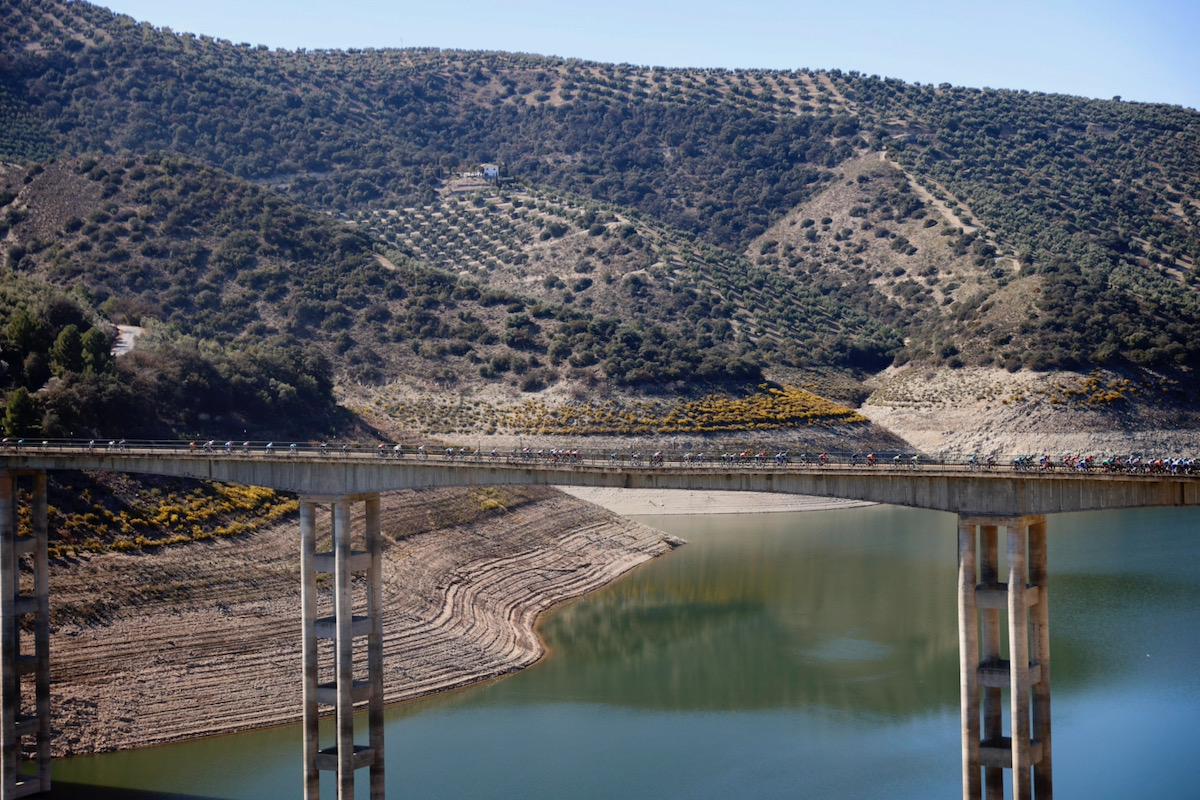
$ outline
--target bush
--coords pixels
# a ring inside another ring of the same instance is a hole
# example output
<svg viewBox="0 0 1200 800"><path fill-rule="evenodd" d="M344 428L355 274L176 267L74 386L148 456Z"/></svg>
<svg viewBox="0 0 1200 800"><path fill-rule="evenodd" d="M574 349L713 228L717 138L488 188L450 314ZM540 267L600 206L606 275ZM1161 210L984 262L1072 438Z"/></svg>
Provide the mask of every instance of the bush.
<svg viewBox="0 0 1200 800"><path fill-rule="evenodd" d="M536 392L546 388L546 377L541 370L535 370L527 373L521 380L519 385L522 392Z"/></svg>

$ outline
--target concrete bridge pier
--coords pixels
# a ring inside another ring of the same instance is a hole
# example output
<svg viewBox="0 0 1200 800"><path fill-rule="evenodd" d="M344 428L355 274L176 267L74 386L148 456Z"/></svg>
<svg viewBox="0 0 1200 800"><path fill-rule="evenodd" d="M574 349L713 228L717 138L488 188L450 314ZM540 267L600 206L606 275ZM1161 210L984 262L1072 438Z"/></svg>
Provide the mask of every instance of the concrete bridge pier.
<svg viewBox="0 0 1200 800"><path fill-rule="evenodd" d="M7 800L49 791L51 787L50 754L49 584L46 473L41 470L2 470L0 474L0 664L0 708L0 798ZM32 502L30 512L31 534L19 535L18 487L27 480ZM32 594L21 594L21 558L30 555L32 564ZM23 773L24 739L33 737L34 772L30 774ZM29 647L26 620L32 615L33 641Z"/></svg>
<svg viewBox="0 0 1200 800"><path fill-rule="evenodd" d="M371 800L384 799L383 650L380 497L377 493L333 496L302 496L300 503L302 599L304 800L320 800L320 771L336 772L337 799L354 799L354 774L357 769L369 768ZM317 516L322 503L332 511L332 549L317 553ZM319 718L322 708L332 708L336 715L336 737L333 746L320 747ZM365 703L368 708L368 744L355 745L354 707ZM365 523L361 543L352 542L351 507L363 502ZM355 598L355 573L365 575L365 586ZM333 576L324 587L317 585L320 574ZM362 663L355 679L356 650Z"/></svg>
<svg viewBox="0 0 1200 800"><path fill-rule="evenodd" d="M959 614L963 789L964 800L1003 800L1003 769L1012 769L1013 800L1049 800L1052 796L1050 705L1049 619L1046 580L1046 523L1044 514L994 519L959 515ZM1007 532L1007 582L1000 582L998 531L1003 526ZM1007 612L1009 657L1001 658L1000 611ZM1002 690L1009 690L1009 736L1003 736Z"/></svg>

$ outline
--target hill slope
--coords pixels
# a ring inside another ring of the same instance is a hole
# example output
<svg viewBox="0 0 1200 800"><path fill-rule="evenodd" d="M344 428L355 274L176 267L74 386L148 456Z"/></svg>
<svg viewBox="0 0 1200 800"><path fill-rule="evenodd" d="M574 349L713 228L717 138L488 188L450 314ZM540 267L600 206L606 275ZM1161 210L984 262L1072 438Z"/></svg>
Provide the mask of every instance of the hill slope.
<svg viewBox="0 0 1200 800"><path fill-rule="evenodd" d="M218 341L280 334L325 344L349 393L412 373L435 387L474 390L497 382L530 390L608 385L698 392L722 377L758 381L758 372L859 399L866 380L889 363L939 369L1094 370L1190 390L1200 352L1200 114L1175 107L900 82L851 72L666 70L509 54L426 50L276 51L153 28L83 2L1 0L1 157L29 164L53 155L191 164L187 191L160 194L161 211L195 212L189 195L249 198L253 213L287 213L270 231L155 226L154 235L172 255L204 238L205 266L125 269L123 243L91 242L106 258L64 253L67 230L55 251L10 198L3 225L12 261L59 286L85 279L118 310L164 318ZM101 203L131 204L129 189L102 175L87 187ZM487 161L501 165L500 184L457 178ZM288 226L320 232L321 243L271 240ZM236 178L281 192L302 206L233 184ZM328 228L301 205L354 224Z"/></svg>

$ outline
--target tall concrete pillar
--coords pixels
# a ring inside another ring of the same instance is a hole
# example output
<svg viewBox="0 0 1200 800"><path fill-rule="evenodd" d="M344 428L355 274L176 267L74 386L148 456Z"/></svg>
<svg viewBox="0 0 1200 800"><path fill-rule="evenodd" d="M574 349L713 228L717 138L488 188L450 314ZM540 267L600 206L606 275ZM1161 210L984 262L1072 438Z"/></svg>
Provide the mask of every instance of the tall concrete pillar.
<svg viewBox="0 0 1200 800"><path fill-rule="evenodd" d="M35 711L38 722L36 745L37 775L41 793L51 790L50 749L51 727L50 688L50 641L47 478L45 471L36 471L32 477L32 498L31 521L34 540L34 595L36 602L34 639L35 675Z"/></svg>
<svg viewBox="0 0 1200 800"><path fill-rule="evenodd" d="M994 525L980 525L980 587L984 587L994 595L1004 588L999 579L998 527ZM992 748L1003 748L1003 714L1002 689L995 685L982 686L983 743ZM991 665L1002 664L999 609L993 606L981 608L981 662ZM984 765L984 793L987 800L1004 800L1003 767L994 764Z"/></svg>
<svg viewBox="0 0 1200 800"><path fill-rule="evenodd" d="M378 494L365 499L365 545L370 561L367 586L367 612L371 625L368 641L368 670L370 685L368 707L369 746L376 755L370 766L370 788L372 797L384 798L384 725L382 571L381 503Z"/></svg>
<svg viewBox="0 0 1200 800"><path fill-rule="evenodd" d="M979 800L985 791L987 800L1003 799L1003 769L1012 769L1013 800L1046 799L1052 796L1049 742L1049 633L1046 579L1045 517L977 518L959 516L959 577L960 683L962 687L963 792L964 800ZM1006 528L1007 583L1000 583L998 530ZM999 613L1007 613L1009 649L1008 659L1001 658ZM1003 715L1001 691L1009 689L1009 738L1002 735ZM980 710L982 714L982 740L980 736Z"/></svg>
<svg viewBox="0 0 1200 800"><path fill-rule="evenodd" d="M318 800L320 793L319 772L325 770L335 773L338 800L352 800L354 793L354 772L365 767L370 767L370 798L377 800L384 798L383 690L382 677L382 590L380 504L379 494L301 498L301 547L304 690L304 800ZM327 503L331 509L331 550L316 552L318 503ZM318 719L323 707L335 712L335 744L324 748L320 747ZM355 745L354 708L367 704L369 736L367 745ZM365 529L361 549L355 549L351 513L356 502L364 502ZM355 642L366 639L366 680L354 681ZM321 639L332 643L332 663L326 667L333 680L322 682ZM366 573L365 597L355 598L354 573ZM317 581L318 573L332 574L332 589L322 594ZM324 608L333 613L318 617ZM356 605L362 613L354 615Z"/></svg>
<svg viewBox="0 0 1200 800"><path fill-rule="evenodd" d="M46 478L44 471L2 471L0 475L0 664L0 800L18 798L50 790L49 590ZM29 478L32 503L30 511L32 535L20 536L19 527L17 478ZM32 557L32 595L22 595L20 587L20 559L24 554ZM22 739L34 737L35 774L22 775L23 746ZM21 616L34 615L33 648L22 646ZM31 674L33 679L33 703L24 702L23 689Z"/></svg>
<svg viewBox="0 0 1200 800"><path fill-rule="evenodd" d="M1008 618L1009 650L1011 763L1012 773L1013 800L1030 800L1032 792L1030 777L1030 688L1029 639L1027 584L1027 540L1026 527L1020 521L1008 527L1007 547L1008 569Z"/></svg>
<svg viewBox="0 0 1200 800"><path fill-rule="evenodd" d="M308 499L302 499L300 506L301 559L302 653L303 749L304 753L303 792L304 800L319 800L320 788L318 763L319 745L319 706L317 698L318 674L318 643L316 634L317 606L317 588L315 562L316 552L316 503Z"/></svg>
<svg viewBox="0 0 1200 800"><path fill-rule="evenodd" d="M1047 550L1045 517L1041 517L1029 525L1029 549L1028 558L1029 584L1037 591L1037 603L1031 609L1030 660L1037 666L1040 680L1032 685L1032 737L1040 751L1040 757L1033 767L1033 790L1038 800L1047 800L1052 797L1050 645L1047 579Z"/></svg>
<svg viewBox="0 0 1200 800"><path fill-rule="evenodd" d="M977 566L976 525L969 520L960 517L958 535L958 578L961 717L963 800L980 800L980 758L978 669L979 665L978 616L976 604Z"/></svg>

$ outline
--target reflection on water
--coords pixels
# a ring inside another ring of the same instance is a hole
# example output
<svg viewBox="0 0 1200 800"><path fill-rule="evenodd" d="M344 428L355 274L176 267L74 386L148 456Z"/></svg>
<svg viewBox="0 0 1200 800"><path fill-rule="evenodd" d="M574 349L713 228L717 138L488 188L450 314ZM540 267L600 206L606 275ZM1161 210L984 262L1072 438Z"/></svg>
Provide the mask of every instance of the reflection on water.
<svg viewBox="0 0 1200 800"><path fill-rule="evenodd" d="M89 784L78 784L59 781L53 784L51 796L55 800L220 800L218 798L187 795L176 792L160 792L121 788L102 787Z"/></svg>
<svg viewBox="0 0 1200 800"><path fill-rule="evenodd" d="M950 515L874 506L837 512L647 519L693 543L546 617L542 632L553 654L534 668L482 686L390 709L387 736L390 798L594 798L955 797L960 791L955 519ZM1196 511L1163 510L1049 517L1049 557L1054 696L1054 781L1061 796L1184 797L1192 791L1193 722L1200 709L1200 577L1197 573ZM217 798L294 798L300 790L299 728L286 728L138 752L55 762L55 779L138 787Z"/></svg>
<svg viewBox="0 0 1200 800"><path fill-rule="evenodd" d="M943 557L948 535L953 537L953 519L947 515L911 515L873 508L833 512L809 512L801 533L792 514L650 519L651 523L688 537L692 544L582 603L572 604L549 618L542 631L556 657L541 667L532 685L538 696L677 711L800 708L844 708L890 716L931 709L958 709L956 564ZM904 527L903 543L876 526ZM527 681L516 681L495 693L522 692Z"/></svg>

